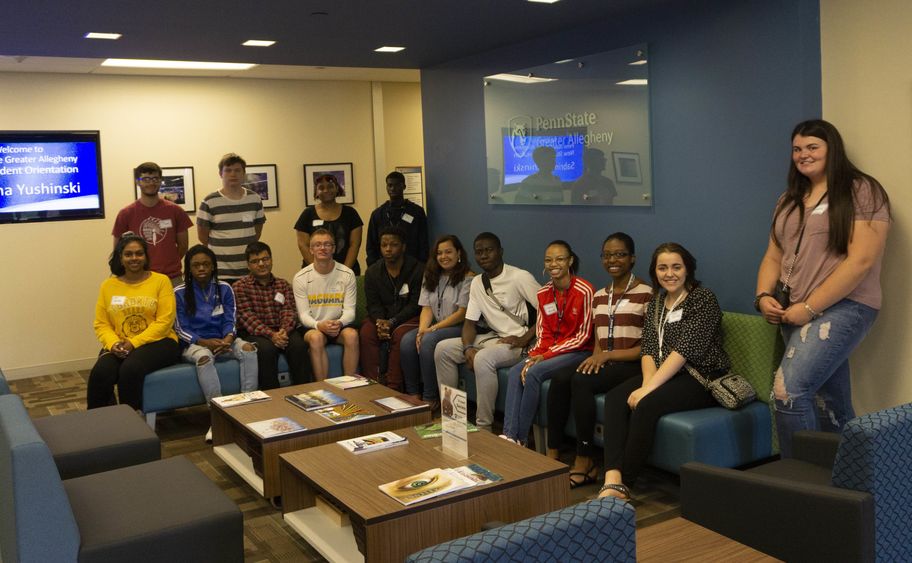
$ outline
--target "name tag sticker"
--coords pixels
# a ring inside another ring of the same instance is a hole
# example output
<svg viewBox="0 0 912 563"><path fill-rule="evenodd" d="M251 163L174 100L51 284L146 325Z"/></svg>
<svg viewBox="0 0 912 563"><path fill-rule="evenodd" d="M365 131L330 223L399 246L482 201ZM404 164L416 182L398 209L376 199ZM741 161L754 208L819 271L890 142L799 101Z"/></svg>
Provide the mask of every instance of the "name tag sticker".
<svg viewBox="0 0 912 563"><path fill-rule="evenodd" d="M681 320L683 311L682 309L678 309L669 313L667 317L667 323L673 323Z"/></svg>
<svg viewBox="0 0 912 563"><path fill-rule="evenodd" d="M324 225L324 220L320 219L314 219L312 222L312 226L314 226L315 227Z"/></svg>
<svg viewBox="0 0 912 563"><path fill-rule="evenodd" d="M557 311L556 303L552 302L550 303L546 303L543 307L544 312L549 315L554 315Z"/></svg>
<svg viewBox="0 0 912 563"><path fill-rule="evenodd" d="M414 217L408 213L403 213L401 219L406 222L410 224L414 221Z"/></svg>
<svg viewBox="0 0 912 563"><path fill-rule="evenodd" d="M631 304L629 299L622 299L618 302L617 307L618 310L622 309L630 306Z"/></svg>
<svg viewBox="0 0 912 563"><path fill-rule="evenodd" d="M811 214L814 215L822 215L828 208L828 203L824 202L819 205L813 210Z"/></svg>
<svg viewBox="0 0 912 563"><path fill-rule="evenodd" d="M220 303L219 305L215 306L212 311L212 316L219 316L223 315L224 312L223 307Z"/></svg>
<svg viewBox="0 0 912 563"><path fill-rule="evenodd" d="M408 295L409 291L409 289L408 284L403 284L403 285L399 291L399 295L402 296Z"/></svg>
<svg viewBox="0 0 912 563"><path fill-rule="evenodd" d="M285 299L284 295L280 292L277 292L275 295L274 300L280 304L284 304L285 303Z"/></svg>
<svg viewBox="0 0 912 563"><path fill-rule="evenodd" d="M159 226L164 229L173 227L173 223L171 219L161 219L159 222Z"/></svg>
<svg viewBox="0 0 912 563"><path fill-rule="evenodd" d="M112 296L111 301L111 305L114 306L123 306L125 303L125 296Z"/></svg>

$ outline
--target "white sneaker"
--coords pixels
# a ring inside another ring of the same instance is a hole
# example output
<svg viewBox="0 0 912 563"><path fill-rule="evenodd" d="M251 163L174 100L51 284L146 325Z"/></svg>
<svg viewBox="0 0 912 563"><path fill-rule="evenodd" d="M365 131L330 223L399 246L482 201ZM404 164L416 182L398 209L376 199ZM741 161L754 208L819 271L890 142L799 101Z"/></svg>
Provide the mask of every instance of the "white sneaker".
<svg viewBox="0 0 912 563"><path fill-rule="evenodd" d="M208 445L212 443L213 434L212 436L212 428L210 427L207 432L205 436L205 441Z"/></svg>

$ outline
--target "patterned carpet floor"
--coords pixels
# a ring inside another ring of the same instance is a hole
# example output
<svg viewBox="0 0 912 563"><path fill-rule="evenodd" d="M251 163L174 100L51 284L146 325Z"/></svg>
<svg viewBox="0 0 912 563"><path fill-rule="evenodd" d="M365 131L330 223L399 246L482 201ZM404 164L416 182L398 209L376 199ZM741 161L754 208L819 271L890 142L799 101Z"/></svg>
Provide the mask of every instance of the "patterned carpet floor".
<svg viewBox="0 0 912 563"><path fill-rule="evenodd" d="M185 455L235 502L243 511L245 562L307 562L324 560L316 551L283 522L281 513L236 475L204 442L203 436L209 426L208 408L200 406L159 414L156 430L162 442L164 457ZM33 418L48 416L85 409L85 394L88 371L73 372L9 381L12 391L20 395ZM635 499L633 503L637 510L637 526L642 528L680 515L678 482L674 476L658 472L648 472L642 477L633 491ZM581 502L597 494L598 485L593 484L570 491L571 502ZM569 459L572 448L568 446L567 454Z"/></svg>

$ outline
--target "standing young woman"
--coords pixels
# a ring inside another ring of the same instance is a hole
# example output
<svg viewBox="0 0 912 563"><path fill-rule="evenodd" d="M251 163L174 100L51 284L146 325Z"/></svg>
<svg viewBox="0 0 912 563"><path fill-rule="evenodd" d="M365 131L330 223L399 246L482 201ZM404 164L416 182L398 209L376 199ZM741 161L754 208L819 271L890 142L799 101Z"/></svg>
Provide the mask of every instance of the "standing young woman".
<svg viewBox="0 0 912 563"><path fill-rule="evenodd" d="M316 228L324 228L332 233L335 245L333 259L351 269L356 275L360 275L360 267L357 259L362 242L363 222L355 208L336 202L337 197L346 195L335 177L329 173L316 178L314 189L315 205L304 209L294 227L297 232L297 243L303 259L302 268L314 262L314 258L310 248L310 237Z"/></svg>
<svg viewBox="0 0 912 563"><path fill-rule="evenodd" d="M115 404L113 387L117 386L120 402L138 410L142 409L142 394L144 378L148 373L179 362L179 347L173 327L175 316L175 298L170 280L166 276L148 270L149 264L145 239L130 232L125 232L118 240L109 261L112 276L102 283L95 311L94 330L103 348L90 374L87 389L87 407L90 409Z"/></svg>
<svg viewBox="0 0 912 563"><path fill-rule="evenodd" d="M759 268L755 306L770 323L780 324L786 350L775 376L773 391L781 456L791 457L791 434L799 430L839 431L844 423L853 417L848 357L872 326L881 304L880 269L891 217L888 195L877 180L856 168L847 157L841 137L833 125L820 119L799 123L792 132L792 155L787 190L779 199L774 214L767 250Z"/></svg>
<svg viewBox="0 0 912 563"><path fill-rule="evenodd" d="M664 414L709 407L717 404L709 392L684 368L687 363L710 381L727 373L731 363L722 347L721 310L714 294L695 279L696 259L682 246L674 242L661 244L653 253L650 268L650 275L654 284L662 288L648 304L642 336L641 361L642 374L631 378L614 387L605 395L604 443L605 479L599 495L630 499L629 487L634 484L653 446L657 422Z"/></svg>
<svg viewBox="0 0 912 563"><path fill-rule="evenodd" d="M470 282L474 274L469 267L467 254L460 240L454 235L444 235L437 240L431 254L435 258L427 262L418 303L422 307L419 319L419 327L405 334L400 343L400 357L406 393L418 397L435 405L440 402L433 351L441 340L460 336L468 302Z"/></svg>
<svg viewBox="0 0 912 563"><path fill-rule="evenodd" d="M608 236L602 245L601 258L603 268L612 276L608 286L596 292L593 301L594 348L591 355L577 366L570 366L558 372L552 379L548 397L548 456L557 460L560 446L564 440L564 430L572 407L576 431L577 456L570 472L571 488L595 482L598 470L595 460L595 447L592 443L596 419L596 396L641 373L640 356L643 321L646 308L652 296L652 288L634 275L632 269L636 261L634 240L626 233L618 232Z"/></svg>
<svg viewBox="0 0 912 563"><path fill-rule="evenodd" d="M510 369L502 438L524 444L538 408L541 384L565 367L576 366L588 356L592 346L592 303L594 288L589 282L575 275L579 266L579 260L568 243L561 240L555 240L546 247L544 266L551 279L537 292L538 312L536 327L537 342L529 352L526 360L515 365Z"/></svg>

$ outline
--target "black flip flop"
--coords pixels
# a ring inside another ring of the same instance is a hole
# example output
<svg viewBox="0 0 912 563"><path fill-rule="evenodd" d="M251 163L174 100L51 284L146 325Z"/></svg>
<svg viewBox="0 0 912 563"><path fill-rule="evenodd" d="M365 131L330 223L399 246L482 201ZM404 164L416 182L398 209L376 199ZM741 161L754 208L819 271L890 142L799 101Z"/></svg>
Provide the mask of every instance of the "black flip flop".
<svg viewBox="0 0 912 563"><path fill-rule="evenodd" d="M587 473L577 472L569 472L570 482L570 486L571 490L591 484L596 482L596 478ZM576 481L572 478L575 476L582 477L582 480Z"/></svg>

